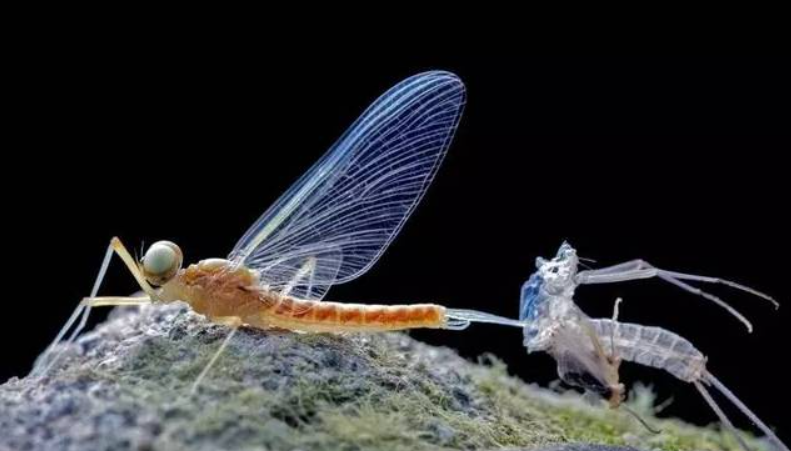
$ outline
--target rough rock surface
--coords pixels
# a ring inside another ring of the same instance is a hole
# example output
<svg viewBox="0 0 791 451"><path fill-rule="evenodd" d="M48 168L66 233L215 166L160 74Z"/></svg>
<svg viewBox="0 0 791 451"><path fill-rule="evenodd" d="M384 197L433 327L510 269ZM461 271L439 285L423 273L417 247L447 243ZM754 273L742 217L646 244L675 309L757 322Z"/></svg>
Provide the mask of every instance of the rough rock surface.
<svg viewBox="0 0 791 451"><path fill-rule="evenodd" d="M0 387L0 450L338 450L535 449L604 451L630 448L586 445L582 443L634 446L643 449L737 449L733 440L714 429L696 429L673 420L649 419L665 432L653 436L625 414L587 405L574 393L559 394L528 385L508 376L503 365L492 360L484 364L468 363L451 350L424 345L402 334L338 335L241 330L194 397L189 394L190 385L224 337L227 329L209 323L180 304L116 311L109 320L68 348L58 365L43 378L13 378ZM650 418L650 407L638 405L632 406Z"/></svg>

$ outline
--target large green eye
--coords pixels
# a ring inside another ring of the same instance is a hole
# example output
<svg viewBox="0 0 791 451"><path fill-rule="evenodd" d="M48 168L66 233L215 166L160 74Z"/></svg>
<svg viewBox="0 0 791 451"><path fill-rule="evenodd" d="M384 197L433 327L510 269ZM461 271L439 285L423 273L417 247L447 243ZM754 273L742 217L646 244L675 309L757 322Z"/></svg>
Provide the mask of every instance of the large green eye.
<svg viewBox="0 0 791 451"><path fill-rule="evenodd" d="M152 284L162 285L173 277L181 267L182 261L182 253L178 246L174 243L167 241L160 241L151 245L144 256L142 263L142 268L145 276Z"/></svg>

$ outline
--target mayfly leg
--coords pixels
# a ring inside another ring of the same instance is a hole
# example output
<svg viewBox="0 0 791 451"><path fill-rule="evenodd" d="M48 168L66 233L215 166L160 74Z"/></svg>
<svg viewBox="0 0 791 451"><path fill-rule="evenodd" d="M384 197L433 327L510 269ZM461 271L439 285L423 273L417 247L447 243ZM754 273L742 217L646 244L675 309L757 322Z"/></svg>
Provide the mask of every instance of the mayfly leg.
<svg viewBox="0 0 791 451"><path fill-rule="evenodd" d="M307 278L311 283L308 287L308 291L309 293L312 286L313 277L316 271L317 261L316 257L310 256L305 262L297 271L290 282L281 290L280 294L283 296L288 296L295 287L296 287L300 280Z"/></svg>
<svg viewBox="0 0 791 451"><path fill-rule="evenodd" d="M80 302L72 314L52 342L37 360L31 374L39 374L46 371L54 362L54 359L48 366L46 364L52 351L61 341L77 320L82 315L84 319L80 322L87 321L87 315L89 307ZM107 270L113 254L112 242L107 248L95 282L91 291L91 295L95 296L98 292Z"/></svg>
<svg viewBox="0 0 791 451"><path fill-rule="evenodd" d="M702 380L715 388L730 401L754 424L763 432L770 441L774 443L778 450L783 451L789 451L789 449L770 428L729 389L726 386L710 373L707 371ZM700 391L703 387L700 383L696 383Z"/></svg>
<svg viewBox="0 0 791 451"><path fill-rule="evenodd" d="M721 421L736 439L742 448L746 451L752 451L746 443L739 432L721 408L716 402L709 392L700 381L693 381L693 384L709 406L715 413Z"/></svg>
<svg viewBox="0 0 791 451"><path fill-rule="evenodd" d="M766 299L778 308L779 304L773 297L747 286L728 280L715 277L703 276L660 269L642 259L639 259L599 269L582 271L578 276L581 283L607 283L648 278L656 277L666 280L670 279L685 280L724 285ZM699 289L685 284L679 286L696 294L703 295Z"/></svg>
<svg viewBox="0 0 791 451"><path fill-rule="evenodd" d="M151 303L151 299L147 296L137 296L133 297L92 297L84 298L81 303L89 307L110 306L138 306Z"/></svg>
<svg viewBox="0 0 791 451"><path fill-rule="evenodd" d="M715 303L726 310L742 322L751 333L753 328L749 320L741 313L720 298L686 283L682 280L718 284L722 284L743 291L768 300L777 308L779 304L772 297L751 288L725 279L696 275L664 270L658 268L643 260L638 259L604 268L593 270L582 271L576 276L579 284L599 284L612 283L657 277L682 289L703 297Z"/></svg>
<svg viewBox="0 0 791 451"><path fill-rule="evenodd" d="M118 238L114 237L109 244L93 286L89 297L82 300L75 309L70 317L61 329L54 340L37 360L30 374L37 375L43 375L55 364L62 354L62 350L54 356L50 357L55 348L63 339L79 318L79 322L67 339L66 343L72 343L83 329L87 323L92 307L102 305L138 305L149 302L155 297L155 292L142 275L134 259ZM91 302L97 295L105 276L114 253L119 255L147 295L145 299L141 298L104 298L104 303ZM134 303L130 304L129 299L134 299ZM115 303L109 303L114 299Z"/></svg>
<svg viewBox="0 0 791 451"><path fill-rule="evenodd" d="M613 326L610 336L611 352L611 356L615 362L619 359L618 354L615 343L615 339L616 331L618 323L618 319L620 315L620 304L624 301L619 296L615 301L613 308L612 320Z"/></svg>
<svg viewBox="0 0 791 451"><path fill-rule="evenodd" d="M241 318L235 317L216 317L211 319L212 321L220 324L224 324L230 327L231 329L224 339L220 346L207 364L192 384L189 394L194 395L203 380L225 350L233 337L242 324Z"/></svg>

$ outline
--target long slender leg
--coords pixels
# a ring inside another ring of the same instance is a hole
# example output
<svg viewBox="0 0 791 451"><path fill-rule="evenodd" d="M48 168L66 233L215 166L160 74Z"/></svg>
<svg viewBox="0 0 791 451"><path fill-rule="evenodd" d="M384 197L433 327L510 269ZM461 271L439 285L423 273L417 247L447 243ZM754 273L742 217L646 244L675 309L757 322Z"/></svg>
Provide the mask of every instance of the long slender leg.
<svg viewBox="0 0 791 451"><path fill-rule="evenodd" d="M753 289L734 282L718 278L688 274L660 269L642 260L635 260L605 268L594 270L582 271L577 276L577 282L581 284L591 284L612 283L657 277L682 289L703 297L715 303L729 312L746 325L748 331L752 332L752 325L743 315L720 298L683 282L682 280L722 284L767 299L777 307L779 304L772 297Z"/></svg>
<svg viewBox="0 0 791 451"><path fill-rule="evenodd" d="M143 291L146 294L153 300L159 299L158 298L156 291L148 282L140 270L137 262L132 256L120 240L119 238L113 237L111 241L111 245L116 254L120 257L136 280Z"/></svg>
<svg viewBox="0 0 791 451"><path fill-rule="evenodd" d="M91 309L98 306L134 306L147 304L153 302L147 295L142 297L85 297L79 305L84 306L83 314L79 323L65 343L72 344L86 325Z"/></svg>
<svg viewBox="0 0 791 451"><path fill-rule="evenodd" d="M242 324L241 318L236 317L228 317L224 318L212 318L212 321L228 325L231 329L207 365L203 369L192 385L190 391L191 395L196 393L199 386L216 362L225 350L233 337Z"/></svg>
<svg viewBox="0 0 791 451"><path fill-rule="evenodd" d="M623 299L619 297L618 297L615 302L613 308L612 322L617 322L619 317L620 311L620 305L623 301Z"/></svg>
<svg viewBox="0 0 791 451"><path fill-rule="evenodd" d="M629 407L629 406L625 404L621 404L619 407L626 411L630 415L634 418L647 430L651 433L656 435L661 433L662 431L653 427L634 410Z"/></svg>
<svg viewBox="0 0 791 451"><path fill-rule="evenodd" d="M47 365L51 352L61 341L77 320L82 316L81 324L86 321L89 313L89 307L80 302L72 314L51 343L39 357L36 362L31 372L32 375L42 374L53 364L56 359L54 359ZM112 242L107 248L91 292L92 297L96 295L104 278L113 254Z"/></svg>
<svg viewBox="0 0 791 451"><path fill-rule="evenodd" d="M615 300L614 307L613 306L612 324L610 340L611 342L610 357L612 361L616 366L620 366L620 357L617 350L615 342L615 337L617 329L619 324L618 319L620 311L620 304L624 301L620 297Z"/></svg>
<svg viewBox="0 0 791 451"><path fill-rule="evenodd" d="M602 283L608 283L654 277L659 277L665 279L685 280L724 285L769 300L777 309L780 305L773 297L744 285L729 280L713 277L697 275L661 269L641 259L627 262L600 269L583 271L578 274L578 281L585 284ZM701 295L701 291L685 284L682 288Z"/></svg>
<svg viewBox="0 0 791 451"><path fill-rule="evenodd" d="M743 403L740 399L708 371L704 377L704 381L708 382L727 398L765 434L767 438L775 444L778 450L783 451L789 451L789 449L763 421ZM700 386L700 383L695 384ZM729 426L733 429L732 425ZM736 433L734 429L734 434Z"/></svg>
<svg viewBox="0 0 791 451"><path fill-rule="evenodd" d="M288 297L297 286L300 281L306 277L312 282L314 277L317 265L317 259L312 256L307 258L305 262L300 267L291 277L291 279L284 285L274 290L277 293L283 298ZM309 294L312 288L309 284L305 293ZM300 313L305 310L295 311L296 314ZM309 308L306 304L305 309Z"/></svg>
<svg viewBox="0 0 791 451"><path fill-rule="evenodd" d="M720 419L720 420L734 436L745 451L751 451L751 450L732 423L713 398L709 392L703 385L701 382L695 381L694 384L697 389L710 407Z"/></svg>
<svg viewBox="0 0 791 451"><path fill-rule="evenodd" d="M156 298L156 292L150 285L142 274L138 266L136 261L127 250L119 238L115 237L111 239L110 248L120 257L139 284L142 290L148 295L149 301ZM86 302L86 306L80 322L68 339L67 343L72 343L86 325L92 304ZM108 248L108 256L106 256L107 265L103 265L103 272L100 272L101 279L97 279L97 282L94 286L88 299L95 298L98 293L101 281L105 275L111 254ZM105 304L108 305L120 305L118 304Z"/></svg>
<svg viewBox="0 0 791 451"><path fill-rule="evenodd" d="M101 297L85 298L82 302L82 304L92 307L103 306L136 306L149 304L153 301L147 296L137 296L135 297Z"/></svg>
<svg viewBox="0 0 791 451"><path fill-rule="evenodd" d="M78 320L79 322L67 339L67 343L72 343L86 325L93 305L82 301L76 308L53 341L37 360L31 373L33 375L43 375L52 367L61 356L63 352L51 357L52 352ZM109 266L113 253L118 254L150 299L156 299L156 292L145 279L138 267L134 259L117 237L113 237L107 249L90 294L89 298L95 298L100 288Z"/></svg>
<svg viewBox="0 0 791 451"><path fill-rule="evenodd" d="M604 275L614 273L618 273L630 270L639 269L643 263L644 260L636 259L602 268L595 269L583 271L583 272L598 275Z"/></svg>
<svg viewBox="0 0 791 451"><path fill-rule="evenodd" d="M287 297L295 287L299 281L307 277L311 282L313 279L317 264L317 259L314 257L309 257L296 273L286 286L281 290L280 294ZM308 290L310 290L309 286Z"/></svg>
<svg viewBox="0 0 791 451"><path fill-rule="evenodd" d="M87 299L95 299L107 269L112 254L111 250L118 254L140 286L143 291L148 295L149 303L152 299L156 299L156 292L146 280L139 268L136 261L127 250L119 238L113 236L99 275L90 295ZM92 306L91 302L86 304L84 299L82 303L86 306L80 322L68 339L67 343L72 343L85 326ZM122 304L105 304L108 305L124 305Z"/></svg>

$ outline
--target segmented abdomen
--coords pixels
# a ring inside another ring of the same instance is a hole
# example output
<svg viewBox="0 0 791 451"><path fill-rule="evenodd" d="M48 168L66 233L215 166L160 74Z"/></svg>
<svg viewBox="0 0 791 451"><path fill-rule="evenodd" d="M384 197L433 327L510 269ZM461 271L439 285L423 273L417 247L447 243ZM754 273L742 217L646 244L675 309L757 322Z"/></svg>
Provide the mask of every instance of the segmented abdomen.
<svg viewBox="0 0 791 451"><path fill-rule="evenodd" d="M442 306L431 304L418 304L389 306L309 301L290 298L283 298L260 315L260 319L269 325L294 330L321 332L366 331L397 330L415 328L442 328L446 326L445 310Z"/></svg>
<svg viewBox="0 0 791 451"><path fill-rule="evenodd" d="M622 323L607 319L591 319L590 321L606 350L612 353L613 341L616 355L624 360L638 363L667 371L676 377L687 382L692 382L700 379L705 371L706 357L687 340L676 334L661 328L644 326L630 323Z"/></svg>

